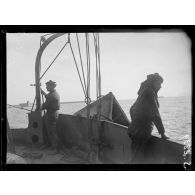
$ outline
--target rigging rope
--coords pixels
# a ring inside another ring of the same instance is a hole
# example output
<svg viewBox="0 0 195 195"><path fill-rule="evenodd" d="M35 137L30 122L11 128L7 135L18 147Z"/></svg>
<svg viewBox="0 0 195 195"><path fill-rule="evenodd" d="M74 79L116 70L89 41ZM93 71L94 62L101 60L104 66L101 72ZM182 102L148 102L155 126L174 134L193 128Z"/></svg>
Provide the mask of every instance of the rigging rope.
<svg viewBox="0 0 195 195"><path fill-rule="evenodd" d="M77 34L76 32L77 42L78 47L79 51L79 53L81 64L83 77L85 89L86 92L86 84L84 72L82 60L80 48L79 39Z"/></svg>
<svg viewBox="0 0 195 195"><path fill-rule="evenodd" d="M61 49L54 59L50 64L46 70L45 71L40 78L41 81L42 78L52 65L60 54L66 46L68 44L68 40L63 47Z"/></svg>
<svg viewBox="0 0 195 195"><path fill-rule="evenodd" d="M100 64L100 47L99 38L99 34L97 35L98 37L98 55L99 69L99 99L101 96L101 77Z"/></svg>
<svg viewBox="0 0 195 195"><path fill-rule="evenodd" d="M79 77L82 87L85 97L86 97L86 92L84 88L83 84L79 71L78 67L74 53L71 42L69 42L69 43L71 50L74 60L76 67Z"/></svg>
<svg viewBox="0 0 195 195"><path fill-rule="evenodd" d="M76 32L77 42L78 48L81 65L82 70L83 82L79 71L79 70L78 66L73 49L70 39L70 34L68 34L68 40L61 49L53 60L45 71L40 78L40 81L46 73L53 64L57 58L64 49L69 42L70 47L73 57L76 67L78 74L82 87L85 96L85 100L86 104L90 104L91 103L90 94L90 62L90 57L89 38L89 33L85 33L86 43L86 50L87 68L87 83L86 83L84 71L83 67L83 63L82 58L80 46L78 34ZM96 91L97 101L101 96L101 84L100 65L100 52L99 39L99 35L98 33L94 34L93 32L94 38L95 55L96 59ZM35 102L35 100L34 100L32 109L33 109ZM43 36L50 35L48 34L47 34ZM40 47L41 45L41 40L40 42Z"/></svg>
<svg viewBox="0 0 195 195"><path fill-rule="evenodd" d="M94 34L93 32L94 40L95 55L96 59L96 90L97 100L99 100L101 96L101 81L100 66L100 58L99 51L100 53L99 44L99 37L98 33ZM97 109L98 119L101 119L99 118L101 115L101 102L100 100L98 105L97 103Z"/></svg>
<svg viewBox="0 0 195 195"><path fill-rule="evenodd" d="M94 38L95 55L96 57L96 82L97 92L96 90L97 95L97 99L99 99L101 96L101 80L100 65L100 53L99 40L99 36L100 35L96 34L97 35L93 34Z"/></svg>
<svg viewBox="0 0 195 195"><path fill-rule="evenodd" d="M98 81L97 83L98 77L98 73L97 68L98 70L97 59L97 50L96 39L94 34L93 32L94 40L94 45L95 51L96 65L96 97L98 100Z"/></svg>
<svg viewBox="0 0 195 195"><path fill-rule="evenodd" d="M88 33L85 33L86 41L86 50L87 66L87 96L85 102L86 100L87 107L87 111L88 125L87 130L88 128L88 137L89 141L91 141L92 125L92 121L88 119L90 119L90 107L89 107L91 102L90 95L90 60L89 45L89 37Z"/></svg>
<svg viewBox="0 0 195 195"><path fill-rule="evenodd" d="M89 44L89 37L88 33L85 34L86 40L86 51L87 65L87 104L90 104L91 101L90 96L90 59Z"/></svg>
<svg viewBox="0 0 195 195"><path fill-rule="evenodd" d="M101 68L100 63L100 47L99 38L99 34L97 34L98 42L98 60L99 64L98 62L99 66L99 72L98 76L99 74L98 81L99 85L98 89L99 91L99 95L98 99L102 98L101 97L101 75L100 66ZM99 113L101 117L101 101L99 101Z"/></svg>

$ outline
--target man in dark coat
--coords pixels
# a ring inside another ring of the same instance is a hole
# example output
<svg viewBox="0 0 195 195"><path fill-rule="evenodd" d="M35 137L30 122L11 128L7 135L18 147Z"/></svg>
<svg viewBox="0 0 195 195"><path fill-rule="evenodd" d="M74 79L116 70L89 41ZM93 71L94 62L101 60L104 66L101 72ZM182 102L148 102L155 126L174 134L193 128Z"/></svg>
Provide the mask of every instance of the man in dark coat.
<svg viewBox="0 0 195 195"><path fill-rule="evenodd" d="M138 97L136 101L130 109L130 115L132 120L130 125L128 129L128 133L132 141L132 148L133 154L132 163L144 163L147 158L147 146L148 142L151 137L152 130L153 128L153 124L156 126L159 133L163 139L167 139L170 138L166 136L164 128L159 111L159 105L158 98L157 94L160 89L163 82L163 78L157 73L153 74L151 74L147 76L147 80L141 83L141 87L138 91Z"/></svg>
<svg viewBox="0 0 195 195"><path fill-rule="evenodd" d="M41 148L43 149L51 146L52 151L53 150L50 154L55 154L59 152L59 139L57 133L56 127L56 123L58 118L58 111L60 107L60 97L57 91L55 90L56 84L54 81L51 80L46 83L46 88L49 92L47 95L42 89L41 92L45 97L46 101L42 105L42 110L46 109L46 113L44 119L44 123L45 125L48 138L47 143Z"/></svg>

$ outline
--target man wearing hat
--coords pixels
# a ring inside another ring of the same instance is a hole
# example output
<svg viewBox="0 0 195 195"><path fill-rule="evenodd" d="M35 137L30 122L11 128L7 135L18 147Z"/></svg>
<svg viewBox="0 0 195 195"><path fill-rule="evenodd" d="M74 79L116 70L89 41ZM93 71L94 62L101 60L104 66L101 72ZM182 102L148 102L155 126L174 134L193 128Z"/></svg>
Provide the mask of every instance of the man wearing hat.
<svg viewBox="0 0 195 195"><path fill-rule="evenodd" d="M161 87L162 82L163 84L163 79L158 73L154 73L147 76L147 79L143 82L142 82L139 90L138 91L138 97L136 101L130 109L130 115L132 120L130 125L128 129L128 133L132 141L132 150L134 154L133 155L132 163L141 162L145 163L143 162L146 158L147 152L147 146L148 142L151 137L152 130L154 125L156 126L158 131L162 138L163 139L168 139L170 138L165 135L165 130L163 125L159 111L159 105L158 98L157 94Z"/></svg>
<svg viewBox="0 0 195 195"><path fill-rule="evenodd" d="M58 117L58 111L60 107L60 97L57 91L55 90L56 84L54 81L50 80L51 81L46 82L46 88L49 92L47 95L41 88L41 94L43 94L44 95L46 100L45 103L42 104L42 110L46 109L45 120L46 131L47 133L48 138L47 142L42 148L42 149L44 148L51 147L52 152L49 154L57 154L59 151L59 140L56 129L56 124Z"/></svg>

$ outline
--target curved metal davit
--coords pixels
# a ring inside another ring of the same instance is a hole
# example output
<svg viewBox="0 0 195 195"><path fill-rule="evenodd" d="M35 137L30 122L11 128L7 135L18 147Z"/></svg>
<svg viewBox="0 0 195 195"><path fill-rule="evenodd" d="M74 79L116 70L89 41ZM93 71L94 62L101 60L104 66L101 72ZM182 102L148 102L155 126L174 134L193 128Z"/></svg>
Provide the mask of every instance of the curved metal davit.
<svg viewBox="0 0 195 195"><path fill-rule="evenodd" d="M40 88L40 75L41 63L41 59L43 52L49 44L50 43L55 39L67 33L55 33L55 34L51 36L47 39L46 38L40 47L37 54L35 65L35 78L36 94L36 110L39 110L41 106Z"/></svg>

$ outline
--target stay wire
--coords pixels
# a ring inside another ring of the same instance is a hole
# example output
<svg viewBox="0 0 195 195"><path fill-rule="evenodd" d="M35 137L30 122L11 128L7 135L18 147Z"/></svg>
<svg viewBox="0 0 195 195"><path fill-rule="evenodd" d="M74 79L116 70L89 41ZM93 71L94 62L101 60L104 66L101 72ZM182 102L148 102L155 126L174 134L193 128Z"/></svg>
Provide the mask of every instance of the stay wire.
<svg viewBox="0 0 195 195"><path fill-rule="evenodd" d="M97 101L99 98L99 86L98 77L99 79L98 72L98 67L97 56L98 58L97 53L97 40L95 35L93 32L94 40L94 45L95 51L96 65L96 89ZM100 119L100 101L97 105L97 111L98 119Z"/></svg>
<svg viewBox="0 0 195 195"><path fill-rule="evenodd" d="M99 97L98 92L99 94L98 89L98 66L97 62L98 64L97 59L97 47L95 34L93 32L94 40L94 44L95 52L96 66L96 96L98 101L98 95Z"/></svg>
<svg viewBox="0 0 195 195"><path fill-rule="evenodd" d="M101 86L100 82L101 84L100 79L101 79L100 70L100 61L99 56L100 58L99 52L98 37L97 33L96 35L94 35L95 44L96 52L97 67L97 71L96 69L97 73L97 84L98 82L97 87L98 93L98 97L97 100L101 95Z"/></svg>
<svg viewBox="0 0 195 195"><path fill-rule="evenodd" d="M100 67L99 54L99 49L98 38L98 34L96 35L97 47L97 51L98 65L98 71L97 69L98 73L98 85L99 97L97 98L100 98Z"/></svg>
<svg viewBox="0 0 195 195"><path fill-rule="evenodd" d="M98 40L98 52L99 66L99 95L101 98L101 73L100 66L101 68L100 63L100 46L99 37L99 33L97 34Z"/></svg>
<svg viewBox="0 0 195 195"><path fill-rule="evenodd" d="M91 143L91 137L92 127L91 120L89 120L90 118L90 65L89 50L89 38L88 33L85 33L86 39L86 50L87 66L87 102L86 100L87 106L87 110L88 126L88 138Z"/></svg>
<svg viewBox="0 0 195 195"><path fill-rule="evenodd" d="M89 33L88 35L88 42L87 40L88 45L87 43L88 49L88 55L89 69L89 98L90 96L90 67L91 69L90 64L90 56L89 43Z"/></svg>
<svg viewBox="0 0 195 195"><path fill-rule="evenodd" d="M73 57L76 67L79 77L82 87L85 97L86 97L86 92L84 88L82 80L80 74L76 60L72 46L71 42L69 42L69 43Z"/></svg>
<svg viewBox="0 0 195 195"><path fill-rule="evenodd" d="M89 34L85 33L86 39L86 52L87 66L87 99L89 98L89 63L88 50L88 35ZM88 104L88 100L87 100L87 104Z"/></svg>
<svg viewBox="0 0 195 195"><path fill-rule="evenodd" d="M84 72L83 65L81 52L80 47L78 34L76 32L77 42L79 53L81 64L83 77L85 89L86 92L86 84Z"/></svg>
<svg viewBox="0 0 195 195"><path fill-rule="evenodd" d="M43 77L45 74L53 64L60 54L64 49L68 43L68 40L61 49L54 59L50 64L43 74L42 75L39 80L40 81Z"/></svg>
<svg viewBox="0 0 195 195"><path fill-rule="evenodd" d="M95 35L94 33L94 44L95 48L96 60L96 71L97 79L96 77L97 86L96 84L97 88L97 100L99 100L99 103L97 108L98 112L98 116L100 117L101 113L101 100L100 102L101 94L101 81L100 66L100 58L99 51L100 53L98 38L99 40L99 38L98 34Z"/></svg>
<svg viewBox="0 0 195 195"><path fill-rule="evenodd" d="M101 68L100 59L100 46L99 37L99 33L97 34L98 38L98 55L99 59L98 57L99 61L99 100L101 97L101 71L100 66ZM101 100L99 105L100 113L101 115Z"/></svg>

